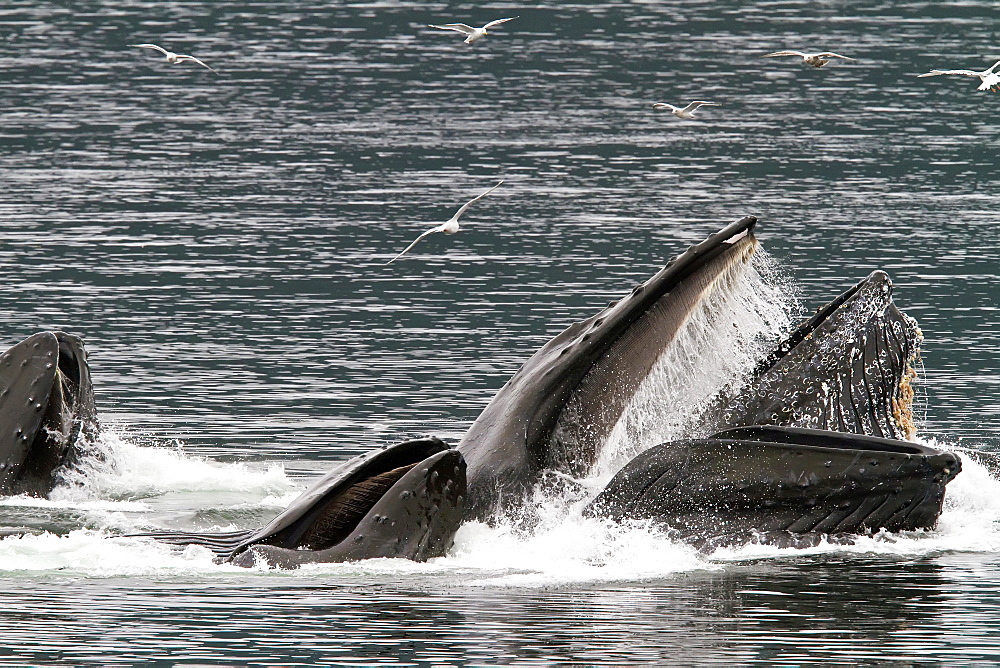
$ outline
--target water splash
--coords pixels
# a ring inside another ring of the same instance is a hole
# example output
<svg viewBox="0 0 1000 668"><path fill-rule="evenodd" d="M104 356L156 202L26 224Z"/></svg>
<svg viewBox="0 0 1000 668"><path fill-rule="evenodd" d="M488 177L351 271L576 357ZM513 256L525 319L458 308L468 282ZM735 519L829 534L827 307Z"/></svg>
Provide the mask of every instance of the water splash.
<svg viewBox="0 0 1000 668"><path fill-rule="evenodd" d="M106 426L87 447L88 456L60 473L60 483L48 496L53 501L85 501L95 499L133 499L153 497L172 491L243 492L266 496L285 493L297 486L286 475L281 464L269 464L264 470L239 463L223 464L185 454L181 448L147 447L138 445L123 432L112 426Z"/></svg>
<svg viewBox="0 0 1000 668"><path fill-rule="evenodd" d="M702 426L704 414L721 393L735 394L755 364L767 354L790 327L799 307L797 292L774 260L761 249L757 249L750 263L735 265L719 278L710 294L691 314L634 396L606 442L590 475L596 482L607 482L625 463L654 445L679 438L705 436L710 425Z"/></svg>
<svg viewBox="0 0 1000 668"><path fill-rule="evenodd" d="M236 570L234 566L220 566L213 564L211 550L197 546L191 546L181 551L164 544L134 539L115 539L100 531L77 530L61 536L49 533L8 537L0 541L0 571L5 573L58 571L92 577L131 577L147 575L161 576L171 574L189 576L198 571Z"/></svg>
<svg viewBox="0 0 1000 668"><path fill-rule="evenodd" d="M449 555L423 564L400 559L376 559L356 563L311 565L296 572L271 574L279 577L316 578L348 582L401 579L408 582L426 582L436 579L454 585L495 588L531 588L615 582L638 582L673 578L682 573L719 570L754 560L832 554L865 556L873 554L911 558L948 551L1000 552L1000 483L986 468L968 456L963 456L963 471L949 486L944 510L936 530L876 534L858 537L847 544L823 540L807 548L752 544L718 549L707 555L674 538L651 522L614 523L606 520L580 517L580 495L541 490L531 505L530 521L511 520L493 525L471 522L461 526ZM60 573L84 577L227 577L256 578L268 572L213 563L211 551L196 546L180 549L143 539L116 538L101 530L73 530L64 535L48 533L0 538L0 563L5 574ZM132 502L130 510L141 514L144 504ZM18 497L6 500L6 504L32 503ZM34 499L40 505L64 503ZM124 510L119 501L107 509Z"/></svg>

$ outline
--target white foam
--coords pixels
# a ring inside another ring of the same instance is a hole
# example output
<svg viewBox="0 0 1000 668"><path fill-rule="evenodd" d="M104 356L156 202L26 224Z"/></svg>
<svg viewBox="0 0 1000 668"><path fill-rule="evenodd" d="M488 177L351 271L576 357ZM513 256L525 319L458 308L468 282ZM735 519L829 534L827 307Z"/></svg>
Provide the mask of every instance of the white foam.
<svg viewBox="0 0 1000 668"><path fill-rule="evenodd" d="M0 572L67 571L92 577L110 577L164 575L172 573L190 575L194 571L217 571L221 568L230 571L237 567L215 565L212 560L214 555L206 548L193 546L180 550L148 540L109 538L105 533L87 530L77 530L61 537L51 533L8 537L0 541Z"/></svg>
<svg viewBox="0 0 1000 668"><path fill-rule="evenodd" d="M112 427L105 427L94 445L98 455L84 460L77 469L66 471L63 476L64 480L50 495L50 499L70 502L100 498L140 498L159 495L169 491L202 492L240 492L258 496L282 493L297 486L286 476L282 465L272 463L262 468L240 463L220 463L186 454L181 448L146 447L137 445Z"/></svg>
<svg viewBox="0 0 1000 668"><path fill-rule="evenodd" d="M647 523L619 525L603 519L584 518L577 512L566 515L566 507L555 500L539 508L538 524L527 530L514 521L493 526L478 522L468 522L462 525L455 536L455 544L447 556L420 563L402 559L374 559L348 564L311 564L302 568L303 572L349 577L361 575L428 576L447 575L451 582L473 587L529 588L614 582L631 582L662 578L697 570L715 570L722 567L712 563L689 545L672 541L657 528Z"/></svg>

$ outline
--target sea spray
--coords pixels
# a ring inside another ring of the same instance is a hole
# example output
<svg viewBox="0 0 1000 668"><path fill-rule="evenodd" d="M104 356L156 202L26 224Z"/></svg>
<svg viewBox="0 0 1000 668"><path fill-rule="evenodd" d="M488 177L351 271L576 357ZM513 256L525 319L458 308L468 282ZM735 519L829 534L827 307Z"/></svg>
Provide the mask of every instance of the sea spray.
<svg viewBox="0 0 1000 668"><path fill-rule="evenodd" d="M585 518L557 500L550 499L535 507L537 522L529 528L509 518L492 525L477 522L466 523L457 532L453 549L441 563L466 573L465 585L512 587L534 587L584 583L645 580L684 572L717 568L691 546L671 540L661 528L646 522L617 523L595 518Z"/></svg>
<svg viewBox="0 0 1000 668"><path fill-rule="evenodd" d="M120 538L112 538L104 532L81 529L62 535L47 533L36 535L11 536L0 540L0 573L59 571L62 576L81 575L92 577L122 577L180 575L188 578L193 572L233 571L238 567L213 564L213 554L206 548L195 545L181 551L168 545L147 540Z"/></svg>
<svg viewBox="0 0 1000 668"><path fill-rule="evenodd" d="M186 454L180 447L151 447L139 445L125 431L106 425L89 449L95 453L60 472L60 483L49 496L52 500L124 499L144 498L174 491L237 491L255 495L286 493L297 486L286 476L282 465L273 463L262 469L239 463L224 464Z"/></svg>
<svg viewBox="0 0 1000 668"><path fill-rule="evenodd" d="M799 309L797 292L773 259L759 248L750 263L735 265L717 280L710 294L695 308L633 397L604 446L590 477L600 483L606 482L628 461L649 447L678 438L705 436L712 426L703 416L720 393L735 393L757 363L789 329Z"/></svg>

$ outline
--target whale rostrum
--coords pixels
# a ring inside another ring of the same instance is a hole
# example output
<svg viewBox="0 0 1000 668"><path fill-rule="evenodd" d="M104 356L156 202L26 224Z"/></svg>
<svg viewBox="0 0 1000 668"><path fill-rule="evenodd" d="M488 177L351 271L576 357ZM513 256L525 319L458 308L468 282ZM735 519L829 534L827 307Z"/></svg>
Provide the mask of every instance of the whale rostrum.
<svg viewBox="0 0 1000 668"><path fill-rule="evenodd" d="M695 308L723 275L748 263L758 244L752 233L757 218L748 217L731 224L690 249L623 298L592 317L569 326L530 357L493 398L467 432L458 447L468 462L469 508L471 517L486 518L520 503L545 469L580 476L594 464L599 450L638 387Z"/></svg>
<svg viewBox="0 0 1000 668"><path fill-rule="evenodd" d="M82 340L78 337L58 331L38 333L27 338L0 355L0 495L23 494L45 497L58 482L60 473L77 462L86 452L98 429L95 404L88 363Z"/></svg>

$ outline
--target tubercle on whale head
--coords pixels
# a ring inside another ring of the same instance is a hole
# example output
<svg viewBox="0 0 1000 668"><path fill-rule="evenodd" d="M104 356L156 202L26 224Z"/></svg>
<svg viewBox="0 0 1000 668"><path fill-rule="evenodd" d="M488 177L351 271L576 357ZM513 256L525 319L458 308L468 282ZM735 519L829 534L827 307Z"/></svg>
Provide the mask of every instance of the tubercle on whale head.
<svg viewBox="0 0 1000 668"><path fill-rule="evenodd" d="M92 439L99 430L86 352L79 337L59 331L45 331L30 336L0 355L0 423L17 425L16 433L0 433L0 493L21 493L36 496L46 496L59 481L61 474L91 452Z"/></svg>
<svg viewBox="0 0 1000 668"><path fill-rule="evenodd" d="M914 320L898 309L893 302L891 281L885 272L875 271L822 308L802 324L757 365L745 385L746 390L721 402L725 407L715 427L720 428L754 424L781 424L834 430L879 437L912 438L915 433L911 410L913 367L919 354L919 331Z"/></svg>

